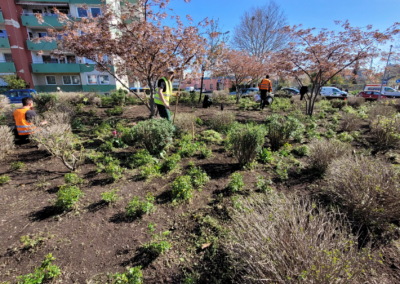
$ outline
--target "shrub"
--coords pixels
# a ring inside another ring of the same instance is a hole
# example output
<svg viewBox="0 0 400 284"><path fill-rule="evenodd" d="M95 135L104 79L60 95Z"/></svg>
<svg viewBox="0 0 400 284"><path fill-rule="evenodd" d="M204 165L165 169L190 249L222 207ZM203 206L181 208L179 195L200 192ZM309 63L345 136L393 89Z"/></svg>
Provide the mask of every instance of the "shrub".
<svg viewBox="0 0 400 284"><path fill-rule="evenodd" d="M357 236L352 235L349 229L349 223L342 215L324 211L323 207L305 198L273 193L268 195L246 198L241 200L242 206L234 209L232 215L233 223L229 230L233 240L225 245L227 252L233 256L235 268L239 266L243 269L243 273L239 274L237 281L241 283L254 283L259 279L271 279L271 283L363 283L370 282L382 277L373 272L372 268L379 266L380 258L374 255L368 247L362 250L358 249ZM373 283L389 283L377 280Z"/></svg>
<svg viewBox="0 0 400 284"><path fill-rule="evenodd" d="M360 226L366 225L370 228L384 228L390 223L399 221L400 216L400 191L399 193L400 180L398 171L390 164L379 159L364 156L356 157L347 157L345 156L332 162L327 172L328 187L325 193L336 203Z"/></svg>
<svg viewBox="0 0 400 284"><path fill-rule="evenodd" d="M126 209L126 215L129 217L142 216L140 215L149 214L155 210L154 201L155 200L154 196L150 193L148 193L145 198L145 201L140 201L140 197L136 196L130 201L125 209Z"/></svg>
<svg viewBox="0 0 400 284"><path fill-rule="evenodd" d="M332 161L341 157L345 155L350 155L351 151L349 145L334 139L330 140L322 139L321 140L315 139L309 145L310 150L310 154L309 158L311 167L315 170L321 173L325 173L326 170Z"/></svg>
<svg viewBox="0 0 400 284"><path fill-rule="evenodd" d="M3 176L0 176L0 186L1 186L9 182L10 180L9 176L5 175L1 175Z"/></svg>
<svg viewBox="0 0 400 284"><path fill-rule="evenodd" d="M345 132L344 132L342 133L341 133L337 135L337 139L343 142L347 142L348 143L354 140L354 139L349 133Z"/></svg>
<svg viewBox="0 0 400 284"><path fill-rule="evenodd" d="M231 176L231 177L230 181L228 185L228 190L229 188L230 192L235 193L242 190L244 186L243 178L242 174L238 173L233 173Z"/></svg>
<svg viewBox="0 0 400 284"><path fill-rule="evenodd" d="M0 161L4 159L15 147L14 142L14 135L13 133L8 126L0 126Z"/></svg>
<svg viewBox="0 0 400 284"><path fill-rule="evenodd" d="M297 131L304 129L304 125L297 119L291 116L287 117L282 116L277 114L273 114L266 119L267 136L270 141L272 150L278 150L294 136Z"/></svg>
<svg viewBox="0 0 400 284"><path fill-rule="evenodd" d="M288 143L285 143L283 147L279 153L281 155L284 157L285 157L289 156L291 151L292 151L292 145Z"/></svg>
<svg viewBox="0 0 400 284"><path fill-rule="evenodd" d="M187 136L179 142L178 149L178 154L182 157L190 157L194 156L197 151L198 151L200 147L200 143L198 142L193 143L190 138L190 136Z"/></svg>
<svg viewBox="0 0 400 284"><path fill-rule="evenodd" d="M202 132L201 132L199 140L208 143L215 144L213 143L220 144L223 140L221 134L213 130L206 130Z"/></svg>
<svg viewBox="0 0 400 284"><path fill-rule="evenodd" d="M361 120L357 114L356 114L347 113L343 115L342 122L342 129L345 131L349 132L353 131L358 130L361 122Z"/></svg>
<svg viewBox="0 0 400 284"><path fill-rule="evenodd" d="M64 178L65 183L74 185L81 184L84 182L83 179L80 178L76 175L78 174L73 173L69 173L65 175Z"/></svg>
<svg viewBox="0 0 400 284"><path fill-rule="evenodd" d="M330 129L328 129L325 133L324 135L329 139L331 138L335 138L336 136L336 132L334 130Z"/></svg>
<svg viewBox="0 0 400 284"><path fill-rule="evenodd" d="M142 284L143 282L143 275L141 270L141 266L135 266L137 267L129 268L128 267L127 272L121 274L119 273L114 274L110 275L109 276L111 283L109 284L125 284L123 283L130 284Z"/></svg>
<svg viewBox="0 0 400 284"><path fill-rule="evenodd" d="M150 154L146 149L141 149L131 156L130 159L132 161L130 164L132 168L136 168L142 166L151 162L153 158Z"/></svg>
<svg viewBox="0 0 400 284"><path fill-rule="evenodd" d="M192 193L193 189L192 185L191 178L190 176L181 176L176 178L172 185L172 194L174 201L179 200L188 200L192 198Z"/></svg>
<svg viewBox="0 0 400 284"><path fill-rule="evenodd" d="M260 161L264 164L271 163L274 159L273 154L270 148L265 148L259 153L258 160Z"/></svg>
<svg viewBox="0 0 400 284"><path fill-rule="evenodd" d="M218 132L228 132L235 120L235 115L231 112L226 111L222 111L215 114L213 116L209 121L209 124L212 129Z"/></svg>
<svg viewBox="0 0 400 284"><path fill-rule="evenodd" d="M74 185L62 185L57 193L57 199L55 203L55 206L60 208L64 210L70 209L79 199L79 197L84 195L78 187Z"/></svg>
<svg viewBox="0 0 400 284"><path fill-rule="evenodd" d="M212 94L212 96L213 100L218 101L225 101L229 99L229 91L227 90L222 90L220 91L214 90Z"/></svg>
<svg viewBox="0 0 400 284"><path fill-rule="evenodd" d="M347 100L347 105L348 105L354 108L358 108L362 106L365 102L365 98L357 97L348 97Z"/></svg>
<svg viewBox="0 0 400 284"><path fill-rule="evenodd" d="M37 94L32 93L32 96L34 100L35 104L35 106L38 112L41 113L48 111L56 107L57 104L59 100L59 98L58 94L45 93L41 93Z"/></svg>
<svg viewBox="0 0 400 284"><path fill-rule="evenodd" d="M371 132L373 136L377 141L378 147L389 147L395 145L400 139L400 116L396 115L389 118L382 116L378 116L372 121L371 126Z"/></svg>
<svg viewBox="0 0 400 284"><path fill-rule="evenodd" d="M174 154L166 158L162 165L162 169L164 172L168 172L176 168L178 164L181 160L181 156L178 154Z"/></svg>
<svg viewBox="0 0 400 284"><path fill-rule="evenodd" d="M191 133L194 131L194 127L196 123L196 119L197 117L192 113L178 113L177 115L176 113L174 124L177 128L177 130L183 133Z"/></svg>
<svg viewBox="0 0 400 284"><path fill-rule="evenodd" d="M111 99L112 99L114 104L118 106L123 106L125 104L126 94L129 92L126 90L120 89L115 92L111 94Z"/></svg>
<svg viewBox="0 0 400 284"><path fill-rule="evenodd" d="M370 108L368 112L368 116L371 121L373 121L379 116L383 116L390 117L396 115L397 112L395 108L392 106L380 104L375 104Z"/></svg>
<svg viewBox="0 0 400 284"><path fill-rule="evenodd" d="M120 190L117 189L112 189L114 190L108 191L101 193L102 199L105 202L109 204L116 203L119 199L119 198L116 193Z"/></svg>
<svg viewBox="0 0 400 284"><path fill-rule="evenodd" d="M191 167L187 173L188 177L189 175L191 180L192 185L196 188L200 188L207 183L210 179L208 175L199 167L194 167L194 165L191 165Z"/></svg>
<svg viewBox="0 0 400 284"><path fill-rule="evenodd" d="M197 117L196 117L195 121L197 125L202 126L203 124L203 122L201 118Z"/></svg>
<svg viewBox="0 0 400 284"><path fill-rule="evenodd" d="M249 164L254 161L258 154L261 150L262 145L264 144L265 128L261 126L256 126L242 125L235 128L230 131L227 138L229 142L233 154L238 160L239 164L244 165Z"/></svg>
<svg viewBox="0 0 400 284"><path fill-rule="evenodd" d="M39 144L39 147L44 148L51 154L62 161L63 163L69 170L74 171L79 167L83 160L84 153L80 141L72 134L70 125L66 124L48 123L48 125L41 127L40 131L36 131L31 134L31 139ZM75 149L79 146L81 146L80 152Z"/></svg>
<svg viewBox="0 0 400 284"><path fill-rule="evenodd" d="M115 116L122 115L124 111L124 109L120 106L114 106L114 108L110 109L108 109L105 111L108 116Z"/></svg>
<svg viewBox="0 0 400 284"><path fill-rule="evenodd" d="M113 180L114 181L118 181L122 176L123 171L124 173L124 169L120 166L120 162L118 159L108 156L103 159L103 161L96 164L98 168L97 167L97 172L105 172L107 177Z"/></svg>
<svg viewBox="0 0 400 284"><path fill-rule="evenodd" d="M161 176L161 166L158 160L152 160L151 162L147 164L142 166L139 168L140 172L140 177L146 179L158 176Z"/></svg>
<svg viewBox="0 0 400 284"><path fill-rule="evenodd" d="M27 275L17 277L18 283L19 284L27 284L44 283L48 283L52 281L54 279L61 275L61 271L59 267L55 265L52 265L52 261L56 260L55 259L52 255L51 253L47 255L46 254L45 259L39 268L35 268L35 272L33 274L31 273Z"/></svg>
<svg viewBox="0 0 400 284"><path fill-rule="evenodd" d="M4 112L6 109L10 109L10 101L6 96L2 95L0 95L0 113Z"/></svg>
<svg viewBox="0 0 400 284"><path fill-rule="evenodd" d="M340 110L346 106L346 101L337 99L333 99L335 100L331 100L331 104L333 108L336 108Z"/></svg>
<svg viewBox="0 0 400 284"><path fill-rule="evenodd" d="M207 146L203 144L200 148L200 157L204 159L207 159L211 157L212 155L212 149Z"/></svg>
<svg viewBox="0 0 400 284"><path fill-rule="evenodd" d="M168 120L164 119L151 119L139 122L138 124L130 129L128 133L123 135L124 142L129 145L132 141L134 141L143 146L149 151L152 155L161 153L167 145L169 145L172 141L172 137L175 130L174 126Z"/></svg>
<svg viewBox="0 0 400 284"><path fill-rule="evenodd" d="M306 156L308 156L310 153L309 147L307 145L304 145L300 146L293 148L292 153L296 154L296 155L301 157Z"/></svg>
<svg viewBox="0 0 400 284"><path fill-rule="evenodd" d="M101 105L103 106L107 106L112 105L114 101L113 98L112 98L108 96L101 96Z"/></svg>
<svg viewBox="0 0 400 284"><path fill-rule="evenodd" d="M263 176L259 175L257 178L257 184L256 182L257 188L258 190L263 193L272 193L273 191L273 190L270 186L272 183L271 179L265 180Z"/></svg>

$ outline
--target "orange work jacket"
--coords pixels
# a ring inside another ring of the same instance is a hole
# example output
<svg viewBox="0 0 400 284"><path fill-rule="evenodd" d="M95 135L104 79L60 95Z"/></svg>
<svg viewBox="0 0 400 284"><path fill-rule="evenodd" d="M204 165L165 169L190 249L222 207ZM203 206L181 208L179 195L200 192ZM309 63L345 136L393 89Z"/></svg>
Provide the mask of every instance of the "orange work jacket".
<svg viewBox="0 0 400 284"><path fill-rule="evenodd" d="M17 129L19 135L30 135L36 127L31 123L29 123L26 119L25 115L29 108L22 108L20 109L16 109L13 114L15 121Z"/></svg>
<svg viewBox="0 0 400 284"><path fill-rule="evenodd" d="M260 85L259 84L259 89L262 90L267 90L265 91L271 92L272 90L272 85L270 80L268 79L263 79Z"/></svg>

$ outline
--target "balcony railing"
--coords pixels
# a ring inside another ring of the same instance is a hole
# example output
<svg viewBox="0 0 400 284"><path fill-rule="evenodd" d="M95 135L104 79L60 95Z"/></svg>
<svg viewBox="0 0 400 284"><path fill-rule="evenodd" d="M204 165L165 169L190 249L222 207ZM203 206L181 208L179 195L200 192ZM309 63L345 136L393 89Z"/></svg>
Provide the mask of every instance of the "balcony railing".
<svg viewBox="0 0 400 284"><path fill-rule="evenodd" d="M51 17L58 17L58 15L53 13L35 13L29 12L25 12L24 11L23 16L36 16L36 14L41 14L42 16ZM71 14L66 15L69 17L71 17Z"/></svg>

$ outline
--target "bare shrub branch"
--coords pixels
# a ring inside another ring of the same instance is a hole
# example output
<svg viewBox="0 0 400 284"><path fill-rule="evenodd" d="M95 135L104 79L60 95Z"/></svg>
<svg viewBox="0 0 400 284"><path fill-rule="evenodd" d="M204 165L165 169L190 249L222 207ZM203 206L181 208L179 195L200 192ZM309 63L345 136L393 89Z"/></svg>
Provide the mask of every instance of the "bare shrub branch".
<svg viewBox="0 0 400 284"><path fill-rule="evenodd" d="M13 133L8 126L0 126L0 160L3 160L6 156L8 154L15 148L14 141L14 135Z"/></svg>

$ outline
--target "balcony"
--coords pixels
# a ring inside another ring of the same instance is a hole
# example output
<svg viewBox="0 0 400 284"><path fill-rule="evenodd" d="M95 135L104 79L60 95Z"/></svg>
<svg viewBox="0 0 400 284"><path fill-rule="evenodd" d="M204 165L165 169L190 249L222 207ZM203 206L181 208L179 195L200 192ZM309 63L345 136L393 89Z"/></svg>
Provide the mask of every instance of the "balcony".
<svg viewBox="0 0 400 284"><path fill-rule="evenodd" d="M28 50L36 51L45 50L52 50L57 49L57 45L56 41L50 41L52 42L44 41L37 43L35 43L30 40L27 40L27 44ZM0 44L1 46L1 42Z"/></svg>
<svg viewBox="0 0 400 284"><path fill-rule="evenodd" d="M24 13L21 17L22 24L25 26L34 27L44 27L48 28L55 27L63 27L63 24L58 21L58 16L54 14L48 13L42 13L43 17L44 23L40 24L39 23L34 13Z"/></svg>
<svg viewBox="0 0 400 284"><path fill-rule="evenodd" d="M10 48L10 46L8 38L4 37L0 37L0 48Z"/></svg>
<svg viewBox="0 0 400 284"><path fill-rule="evenodd" d="M12 73L16 72L16 70L14 62L0 61L0 73Z"/></svg>
<svg viewBox="0 0 400 284"><path fill-rule="evenodd" d="M72 4L85 4L89 5L92 4L103 4L102 0L69 0L69 3Z"/></svg>
<svg viewBox="0 0 400 284"><path fill-rule="evenodd" d="M0 23L4 23L4 18L2 13L0 10Z"/></svg>
<svg viewBox="0 0 400 284"><path fill-rule="evenodd" d="M33 73L80 73L80 64L76 63L68 63L70 64L62 63L32 63L32 69Z"/></svg>

